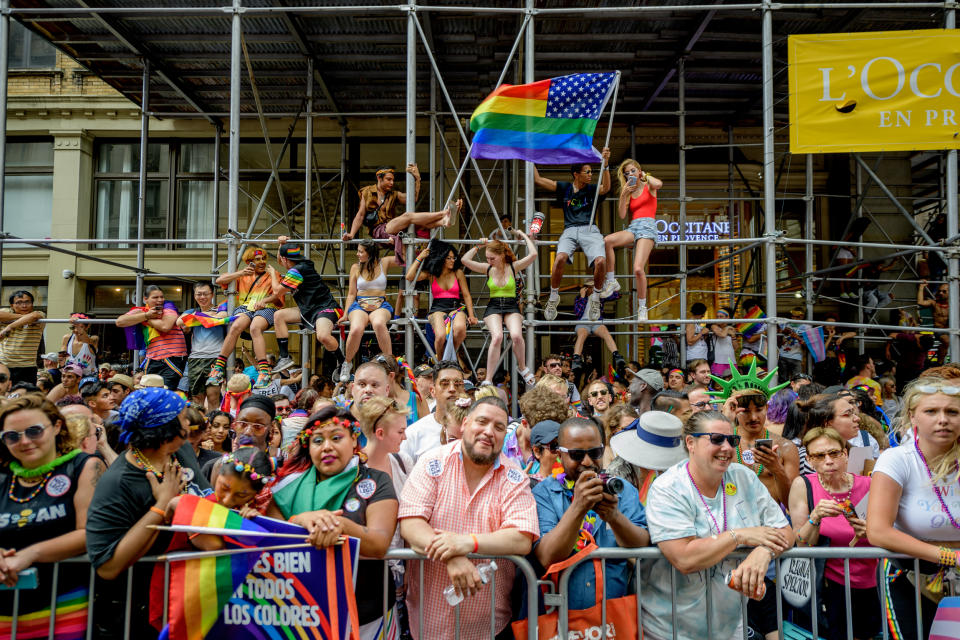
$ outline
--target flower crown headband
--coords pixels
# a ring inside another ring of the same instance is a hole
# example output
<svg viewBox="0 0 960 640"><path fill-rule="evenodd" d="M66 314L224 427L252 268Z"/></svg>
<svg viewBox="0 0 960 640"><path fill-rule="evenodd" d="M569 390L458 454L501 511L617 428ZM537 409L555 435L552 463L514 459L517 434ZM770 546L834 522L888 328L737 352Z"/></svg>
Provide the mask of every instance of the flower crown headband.
<svg viewBox="0 0 960 640"><path fill-rule="evenodd" d="M313 434L315 430L321 429L331 425L336 425L341 426L349 430L355 435L360 435L360 425L359 421L352 421L346 418L335 416L326 420L316 420L312 423L304 428L297 436L301 446L305 446Z"/></svg>
<svg viewBox="0 0 960 640"><path fill-rule="evenodd" d="M242 461L238 459L231 454L225 454L222 459L222 466L230 464L238 474L247 475L251 481L260 481L264 484L268 484L274 479L274 475L266 476L262 476L247 462ZM276 468L276 459L269 457L271 470L275 472Z"/></svg>

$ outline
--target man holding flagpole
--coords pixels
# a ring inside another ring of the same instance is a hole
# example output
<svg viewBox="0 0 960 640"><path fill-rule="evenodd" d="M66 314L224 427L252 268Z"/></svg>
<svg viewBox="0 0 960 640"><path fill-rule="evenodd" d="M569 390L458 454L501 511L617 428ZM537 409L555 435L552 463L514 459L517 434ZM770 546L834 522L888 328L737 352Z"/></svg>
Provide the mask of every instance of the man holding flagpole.
<svg viewBox="0 0 960 640"><path fill-rule="evenodd" d="M603 160L599 188L592 183L592 169L590 164L576 163L570 166L573 182L555 181L542 177L534 166L534 180L537 187L555 193L557 202L562 207L564 215L564 228L557 245L556 257L551 273L551 290L544 312L545 319L551 321L556 318L559 301L559 288L566 264L572 261L572 255L578 248L583 251L594 272L594 290L589 296L584 318L588 320L598 320L601 312L601 296L613 293L603 291L606 273L606 263L604 237L597 225L593 223L594 199L602 200L609 191L611 184L609 161L610 150L605 147L602 152Z"/></svg>

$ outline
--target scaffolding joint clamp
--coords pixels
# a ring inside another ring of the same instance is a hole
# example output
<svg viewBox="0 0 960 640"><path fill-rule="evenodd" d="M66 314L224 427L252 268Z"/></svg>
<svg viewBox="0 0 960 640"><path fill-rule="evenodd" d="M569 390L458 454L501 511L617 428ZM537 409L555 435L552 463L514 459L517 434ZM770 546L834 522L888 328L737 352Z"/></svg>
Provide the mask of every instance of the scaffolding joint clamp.
<svg viewBox="0 0 960 640"><path fill-rule="evenodd" d="M786 235L784 231L779 230L770 233L766 233L762 236L764 239L768 239L776 244L786 245Z"/></svg>

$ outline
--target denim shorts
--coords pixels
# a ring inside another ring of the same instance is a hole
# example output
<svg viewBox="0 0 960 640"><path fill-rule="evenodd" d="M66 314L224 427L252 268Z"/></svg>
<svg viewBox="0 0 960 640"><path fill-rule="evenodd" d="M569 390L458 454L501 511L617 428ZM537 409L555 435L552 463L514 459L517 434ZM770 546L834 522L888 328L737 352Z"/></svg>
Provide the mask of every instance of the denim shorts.
<svg viewBox="0 0 960 640"><path fill-rule="evenodd" d="M635 240L646 239L652 240L656 243L658 235L656 225L656 220L653 218L638 218L631 221L628 229L634 236Z"/></svg>

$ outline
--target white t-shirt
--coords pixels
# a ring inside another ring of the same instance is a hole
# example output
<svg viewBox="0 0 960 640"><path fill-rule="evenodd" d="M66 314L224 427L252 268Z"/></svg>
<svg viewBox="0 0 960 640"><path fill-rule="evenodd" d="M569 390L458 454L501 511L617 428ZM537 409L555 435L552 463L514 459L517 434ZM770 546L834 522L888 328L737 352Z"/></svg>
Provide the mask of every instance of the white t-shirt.
<svg viewBox="0 0 960 640"><path fill-rule="evenodd" d="M740 594L725 585L724 576L737 567L741 561L730 558L706 570L684 575L677 571L675 584L679 623L678 638L707 638L706 601L706 580L710 580L712 588L712 638L729 638L740 621ZM646 503L646 513L652 543L689 537L705 538L718 533L687 473L687 461L681 461L662 474L651 484ZM726 530L753 526L786 527L789 522L752 469L733 462L725 473L723 483L713 498L703 496L719 527L723 528L726 513ZM642 575L642 601L644 622L652 637L672 638L671 565L665 558L650 562L649 575Z"/></svg>
<svg viewBox="0 0 960 640"><path fill-rule="evenodd" d="M729 365L731 360L736 360L733 344L733 340L731 336L721 337L717 337L714 333L713 337L714 341L714 348L715 354L714 363L721 365Z"/></svg>
<svg viewBox="0 0 960 640"><path fill-rule="evenodd" d="M391 467L392 483L397 496L401 494L404 485L408 476L412 470L415 462L407 455L401 451L396 454L392 454L388 456ZM404 542L400 534L400 527L397 526L389 548L391 550L404 548ZM402 460L402 467L400 462L398 458ZM392 567L394 561L390 561Z"/></svg>
<svg viewBox="0 0 960 640"><path fill-rule="evenodd" d="M895 528L920 540L939 541L960 541L960 530L956 529L944 513L932 487L928 474L914 444L910 442L884 451L880 456L874 469L874 473L883 473L899 484L902 488L895 524ZM940 482L938 486L942 497L955 521L960 522L960 485L956 482Z"/></svg>
<svg viewBox="0 0 960 640"><path fill-rule="evenodd" d="M701 337L697 342L691 344L687 344L686 349L686 357L687 361L695 359L706 359L708 354L708 346L705 338ZM701 323L696 323L694 326L694 335L699 334L705 325Z"/></svg>
<svg viewBox="0 0 960 640"><path fill-rule="evenodd" d="M871 450L871 457L875 460L879 457L881 453L878 441L868 432L862 430L857 436L847 441L853 447L857 447L870 446ZM864 445L862 437L865 433L868 439L869 445Z"/></svg>
<svg viewBox="0 0 960 640"><path fill-rule="evenodd" d="M402 442L400 451L415 462L423 454L433 448L441 445L440 435L442 426L437 420L434 413L430 413L412 424L406 428L406 439Z"/></svg>

